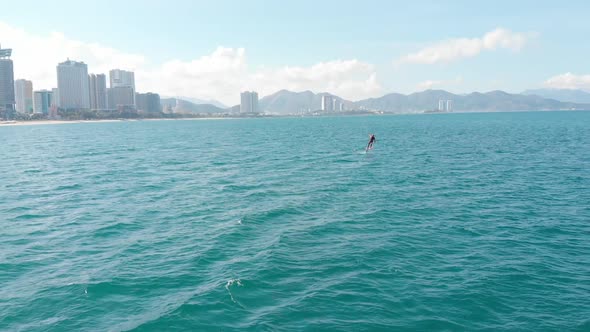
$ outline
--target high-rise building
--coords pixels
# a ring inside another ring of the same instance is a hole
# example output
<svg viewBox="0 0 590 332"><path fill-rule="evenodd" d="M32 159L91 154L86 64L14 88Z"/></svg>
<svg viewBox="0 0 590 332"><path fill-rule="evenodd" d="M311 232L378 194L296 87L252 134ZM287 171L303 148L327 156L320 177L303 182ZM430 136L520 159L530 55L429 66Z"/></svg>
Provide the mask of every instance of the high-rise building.
<svg viewBox="0 0 590 332"><path fill-rule="evenodd" d="M108 98L108 109L134 108L134 102L135 96L134 89L129 86L121 86L119 87L110 88L107 90Z"/></svg>
<svg viewBox="0 0 590 332"><path fill-rule="evenodd" d="M452 112L453 106L453 101L451 100L447 100L446 103L446 111L448 112Z"/></svg>
<svg viewBox="0 0 590 332"><path fill-rule="evenodd" d="M160 96L155 93L151 93L136 93L136 102L137 110L146 112L150 113L154 113L161 112L162 110L160 102Z"/></svg>
<svg viewBox="0 0 590 332"><path fill-rule="evenodd" d="M52 88L52 95L51 102L49 110L48 118L52 119L56 119L60 117L58 116L59 100L59 92L58 88Z"/></svg>
<svg viewBox="0 0 590 332"><path fill-rule="evenodd" d="M332 112L335 110L334 107L334 102L335 98L333 96L329 95L323 95L321 101L321 110L325 112Z"/></svg>
<svg viewBox="0 0 590 332"><path fill-rule="evenodd" d="M441 100L443 99L439 100L438 109L438 111L443 112L452 112L453 106L453 100Z"/></svg>
<svg viewBox="0 0 590 332"><path fill-rule="evenodd" d="M114 69L109 71L110 88L127 87L132 88L133 92L133 104L131 104L135 106L135 91L136 93L134 72L117 69Z"/></svg>
<svg viewBox="0 0 590 332"><path fill-rule="evenodd" d="M80 62L68 60L59 64L57 67L57 77L59 93L59 100L58 104L61 109L90 109L90 95L88 73L87 64Z"/></svg>
<svg viewBox="0 0 590 332"><path fill-rule="evenodd" d="M97 109L96 104L97 106L96 86L96 75L90 73L88 77L89 81L89 88L90 108L93 109Z"/></svg>
<svg viewBox="0 0 590 332"><path fill-rule="evenodd" d="M15 80L15 90L16 112L23 114L29 114L33 112L33 86L31 81L23 79Z"/></svg>
<svg viewBox="0 0 590 332"><path fill-rule="evenodd" d="M34 112L43 114L48 115L50 110L53 103L53 95L52 91L44 90L34 91Z"/></svg>
<svg viewBox="0 0 590 332"><path fill-rule="evenodd" d="M247 113L251 112L250 99L250 94L247 90L246 92L241 92L240 97L241 101L240 104L240 113Z"/></svg>
<svg viewBox="0 0 590 332"><path fill-rule="evenodd" d="M12 49L2 49L0 46L0 117L4 116L6 118L12 117L15 103L14 78L13 62L10 58Z"/></svg>
<svg viewBox="0 0 590 332"><path fill-rule="evenodd" d="M332 110L335 112L342 111L342 105L343 105L341 100L335 97L333 97L333 106Z"/></svg>
<svg viewBox="0 0 590 332"><path fill-rule="evenodd" d="M135 83L134 72L117 69L114 69L109 71L110 84L110 88L121 87L132 87L135 92Z"/></svg>
<svg viewBox="0 0 590 332"><path fill-rule="evenodd" d="M56 109L57 108L59 107L59 92L58 88L52 88L52 97L51 104L52 108L54 105Z"/></svg>
<svg viewBox="0 0 590 332"><path fill-rule="evenodd" d="M91 109L100 110L107 109L108 105L107 101L107 97L106 76L103 74L90 74L89 79L90 101Z"/></svg>
<svg viewBox="0 0 590 332"><path fill-rule="evenodd" d="M258 93L253 91L252 92L248 91L247 91L241 93L240 113L258 113L259 111L258 102L259 104Z"/></svg>

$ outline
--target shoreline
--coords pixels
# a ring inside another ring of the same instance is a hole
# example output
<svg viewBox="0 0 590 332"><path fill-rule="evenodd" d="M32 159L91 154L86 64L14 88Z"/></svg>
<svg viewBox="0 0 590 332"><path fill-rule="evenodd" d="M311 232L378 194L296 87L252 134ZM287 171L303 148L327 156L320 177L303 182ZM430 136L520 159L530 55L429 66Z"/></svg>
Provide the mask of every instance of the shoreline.
<svg viewBox="0 0 590 332"><path fill-rule="evenodd" d="M186 120L213 120L234 119L232 118L226 118L206 117L201 118L164 118L142 119L114 119L92 120L43 120L21 121L0 121L0 127L5 126L16 126L39 125L55 125L68 124L91 123L96 123L129 122L152 121Z"/></svg>
<svg viewBox="0 0 590 332"><path fill-rule="evenodd" d="M296 118L307 117L312 118L340 116L389 116L412 115L431 115L454 114L494 113L517 113L540 112L589 112L590 110L539 110L497 111L473 110L471 111L437 112L419 112L397 113L391 113L387 112L381 113L343 114L302 115L267 115L251 117L228 116L224 117L216 117L160 118L124 119L104 119L82 120L42 120L20 121L15 120L11 121L0 121L0 127L21 126L74 124L85 123L101 123L124 122L159 121L175 121L179 120L184 121L226 120L241 119L276 118Z"/></svg>

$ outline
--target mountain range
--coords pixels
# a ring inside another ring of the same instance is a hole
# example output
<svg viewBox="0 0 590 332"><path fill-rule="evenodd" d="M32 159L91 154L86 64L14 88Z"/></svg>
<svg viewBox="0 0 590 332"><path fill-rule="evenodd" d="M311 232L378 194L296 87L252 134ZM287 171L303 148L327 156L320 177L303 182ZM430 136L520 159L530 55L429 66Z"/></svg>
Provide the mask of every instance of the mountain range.
<svg viewBox="0 0 590 332"><path fill-rule="evenodd" d="M229 107L217 100L213 99L208 100L191 97L179 96L174 96L166 97L165 95L164 99L178 99L190 102L194 104L200 105L203 104L208 104L224 109Z"/></svg>
<svg viewBox="0 0 590 332"><path fill-rule="evenodd" d="M334 96L343 102L347 110L370 110L395 113L406 113L432 111L438 107L439 100L452 100L453 111L511 111L544 110L590 109L590 103L583 103L565 102L541 97L536 95L512 94L501 91L493 91L485 93L474 92L469 94L463 95L454 94L443 90L427 90L406 95L397 93L391 93L378 98L371 98L353 102ZM294 114L310 111L315 111L321 109L321 97L327 93L314 94L312 91L296 92L281 90L260 100L259 105L260 111L265 113Z"/></svg>
<svg viewBox="0 0 590 332"><path fill-rule="evenodd" d="M536 89L532 90L526 90L521 94L528 95L536 95L544 98L548 98L558 100L563 102L584 103L590 103L590 93L583 90L571 89Z"/></svg>
<svg viewBox="0 0 590 332"><path fill-rule="evenodd" d="M183 99L175 98L161 98L160 102L163 108L170 107L175 113L188 114L213 113L224 113L228 112L227 108L223 108L210 104L199 104L188 101Z"/></svg>
<svg viewBox="0 0 590 332"><path fill-rule="evenodd" d="M376 98L372 98L356 101L352 101L327 93L315 93L311 91L296 92L285 90L281 90L275 93L264 97L259 100L259 112L282 115L307 113L320 110L322 97L329 94L341 102L347 110L357 110L378 111L392 113L415 113L436 110L440 100L452 100L453 111L516 111L539 110L565 110L576 109L590 110L590 94L581 90L568 90L540 89L538 90L528 90L520 94L512 94L499 90L483 93L475 92L463 95L450 93L444 90L427 90L406 95L397 93L392 93ZM239 112L239 104L229 108L219 103L214 104L204 103L200 100L191 98L164 98L160 101L164 107L168 106L178 113L192 114L203 113L234 113Z"/></svg>

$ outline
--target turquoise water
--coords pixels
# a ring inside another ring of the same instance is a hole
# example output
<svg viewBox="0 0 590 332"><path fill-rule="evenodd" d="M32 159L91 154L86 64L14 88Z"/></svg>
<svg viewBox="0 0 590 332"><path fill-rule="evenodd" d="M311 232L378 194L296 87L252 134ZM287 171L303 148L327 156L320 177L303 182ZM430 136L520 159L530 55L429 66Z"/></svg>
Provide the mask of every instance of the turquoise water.
<svg viewBox="0 0 590 332"><path fill-rule="evenodd" d="M245 330L270 331L315 330L371 331L376 330L590 330L590 112L462 114L328 118L156 121L0 127L0 331L82 331ZM376 132L376 148L365 155L364 148L369 132Z"/></svg>

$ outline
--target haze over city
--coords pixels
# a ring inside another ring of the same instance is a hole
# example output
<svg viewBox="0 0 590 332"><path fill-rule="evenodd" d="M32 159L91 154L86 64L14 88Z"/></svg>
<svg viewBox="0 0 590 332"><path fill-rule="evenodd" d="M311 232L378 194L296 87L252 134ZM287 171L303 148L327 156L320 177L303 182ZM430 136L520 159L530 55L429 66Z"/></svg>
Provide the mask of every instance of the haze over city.
<svg viewBox="0 0 590 332"><path fill-rule="evenodd" d="M333 1L301 1L290 3L251 1L247 3L229 1L119 2L82 3L75 1L56 1L49 3L20 1L3 3L0 12L0 44L13 50L14 76L34 81L34 90L55 88L56 65L68 58L87 63L91 73L106 73L115 68L135 71L137 91L154 91L163 96L181 96L206 100L217 100L229 106L239 104L240 91L253 90L264 96L280 90L328 92L349 100L377 97L389 92L407 93L429 89L444 89L458 94L479 91L503 90L515 93L534 88L590 89L590 69L585 58L590 46L584 42L589 25L583 0L564 3L540 3L532 1L482 3L421 1L410 4L403 2L367 1L361 6Z"/></svg>

